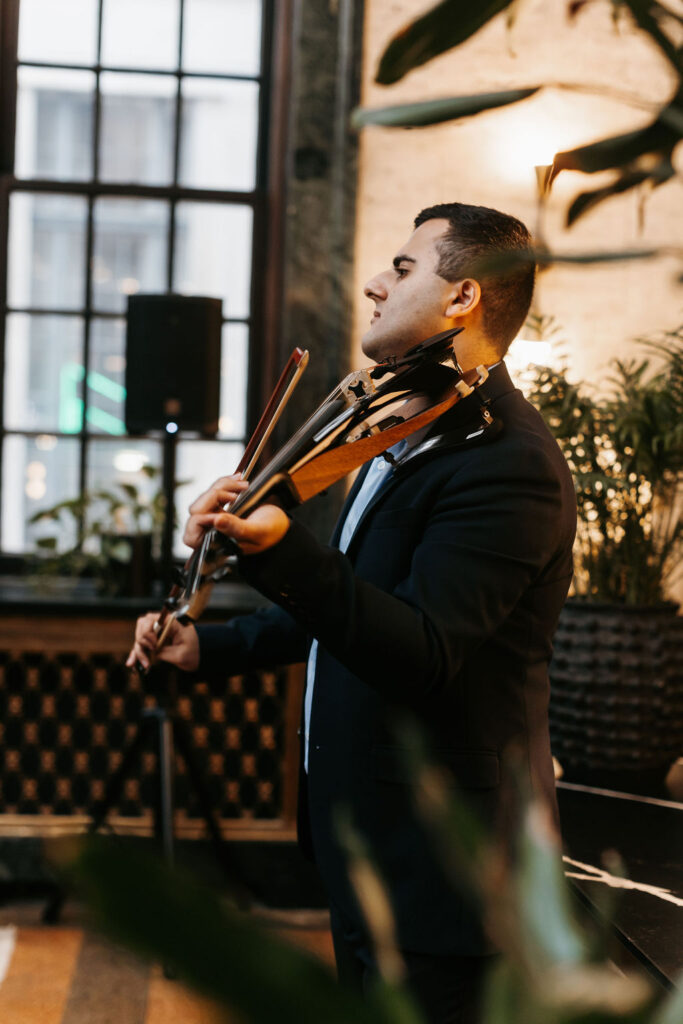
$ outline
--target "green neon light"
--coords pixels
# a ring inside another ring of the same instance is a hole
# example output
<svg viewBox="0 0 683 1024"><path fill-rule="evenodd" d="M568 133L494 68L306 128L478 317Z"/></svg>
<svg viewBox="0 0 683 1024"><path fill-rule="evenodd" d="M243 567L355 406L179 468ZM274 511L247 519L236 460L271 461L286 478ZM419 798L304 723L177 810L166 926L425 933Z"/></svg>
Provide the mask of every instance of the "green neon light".
<svg viewBox="0 0 683 1024"><path fill-rule="evenodd" d="M79 387L84 377L84 367L76 363L65 363L60 369L59 394L59 431L65 433L80 433L83 417L84 402L79 396ZM96 371L92 371L87 376L87 385L89 389L116 403L124 403L126 392L125 387ZM110 434L119 436L125 434L125 424L121 419L96 407L89 407L86 414L87 422Z"/></svg>
<svg viewBox="0 0 683 1024"><path fill-rule="evenodd" d="M72 363L66 363L61 367L59 382L59 415L58 419L60 432L67 433L76 433L80 432L83 416L83 403L78 394L78 387L83 378L83 366Z"/></svg>
<svg viewBox="0 0 683 1024"><path fill-rule="evenodd" d="M86 420L90 423L107 433L114 435L121 435L125 434L125 426L124 422L112 415L104 411L94 407L89 407L86 414Z"/></svg>
<svg viewBox="0 0 683 1024"><path fill-rule="evenodd" d="M95 371L88 373L87 381L88 387L92 390L110 399L115 402L121 403L125 400L126 390L124 386Z"/></svg>

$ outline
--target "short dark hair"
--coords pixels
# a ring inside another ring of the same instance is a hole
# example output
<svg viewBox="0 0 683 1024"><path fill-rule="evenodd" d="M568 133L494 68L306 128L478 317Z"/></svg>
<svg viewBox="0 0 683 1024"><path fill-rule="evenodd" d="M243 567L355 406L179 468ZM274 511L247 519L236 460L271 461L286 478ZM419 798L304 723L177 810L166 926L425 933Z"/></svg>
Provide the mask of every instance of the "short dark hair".
<svg viewBox="0 0 683 1024"><path fill-rule="evenodd" d="M535 278L535 265L531 252L531 236L525 225L516 218L491 208L455 202L435 205L422 210L415 219L414 228L431 219L446 219L450 226L438 244L440 257L436 272L448 282L471 276L478 280L482 289L483 328L502 356L526 320L532 298ZM495 266L504 254L513 252L526 253L528 258L515 263L508 268Z"/></svg>

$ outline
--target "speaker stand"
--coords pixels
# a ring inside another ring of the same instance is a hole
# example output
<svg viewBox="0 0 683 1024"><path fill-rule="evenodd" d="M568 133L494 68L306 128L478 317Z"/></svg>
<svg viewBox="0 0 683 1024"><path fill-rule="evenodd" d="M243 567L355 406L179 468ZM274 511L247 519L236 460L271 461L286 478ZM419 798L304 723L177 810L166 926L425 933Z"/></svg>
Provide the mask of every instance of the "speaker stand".
<svg viewBox="0 0 683 1024"><path fill-rule="evenodd" d="M161 549L161 559L162 577L165 588L169 589L174 581L173 550L173 539L175 523L175 495L177 448L179 437L178 425L174 422L167 422L164 431L162 471L162 489L165 501L165 511Z"/></svg>
<svg viewBox="0 0 683 1024"><path fill-rule="evenodd" d="M173 711L177 696L174 670L168 665L158 664L153 668L157 677L156 704L143 710L133 739L123 754L120 764L107 781L103 797L91 807L88 834L95 834L104 823L110 812L118 804L127 780L131 778L145 748L152 746L157 758L156 786L153 811L154 835L167 866L174 866L174 787L176 750L185 764L190 786L198 802L200 813L217 862L223 871L232 899L237 909L244 911L249 910L254 900L253 892L222 833L220 822L201 771L186 725ZM51 892L43 912L43 922L51 924L58 923L66 895L65 889L58 882Z"/></svg>

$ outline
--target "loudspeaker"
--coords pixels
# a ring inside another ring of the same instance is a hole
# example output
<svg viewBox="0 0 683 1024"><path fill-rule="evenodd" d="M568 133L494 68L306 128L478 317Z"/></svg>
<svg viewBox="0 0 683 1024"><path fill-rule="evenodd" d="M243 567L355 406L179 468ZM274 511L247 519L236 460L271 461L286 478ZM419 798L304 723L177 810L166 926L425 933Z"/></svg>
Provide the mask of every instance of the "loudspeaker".
<svg viewBox="0 0 683 1024"><path fill-rule="evenodd" d="M171 294L156 295L138 294L128 298L125 385L126 389L125 422L129 433L142 433L153 430L164 430L169 422L174 422L180 431L198 431L205 435L214 435L218 429L222 311L222 299Z"/></svg>

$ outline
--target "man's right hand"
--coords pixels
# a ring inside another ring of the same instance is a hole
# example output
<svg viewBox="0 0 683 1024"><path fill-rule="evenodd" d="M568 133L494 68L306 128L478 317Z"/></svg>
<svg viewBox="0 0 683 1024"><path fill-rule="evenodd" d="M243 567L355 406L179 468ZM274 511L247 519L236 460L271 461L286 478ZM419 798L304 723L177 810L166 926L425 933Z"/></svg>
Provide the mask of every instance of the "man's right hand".
<svg viewBox="0 0 683 1024"><path fill-rule="evenodd" d="M199 665L199 640L194 625L184 626L174 620L171 624L164 644L157 654L156 649L157 634L153 628L160 614L155 611L137 619L134 644L126 661L126 667L135 667L138 663L145 669L149 668L153 657L170 663L187 672L196 671Z"/></svg>

